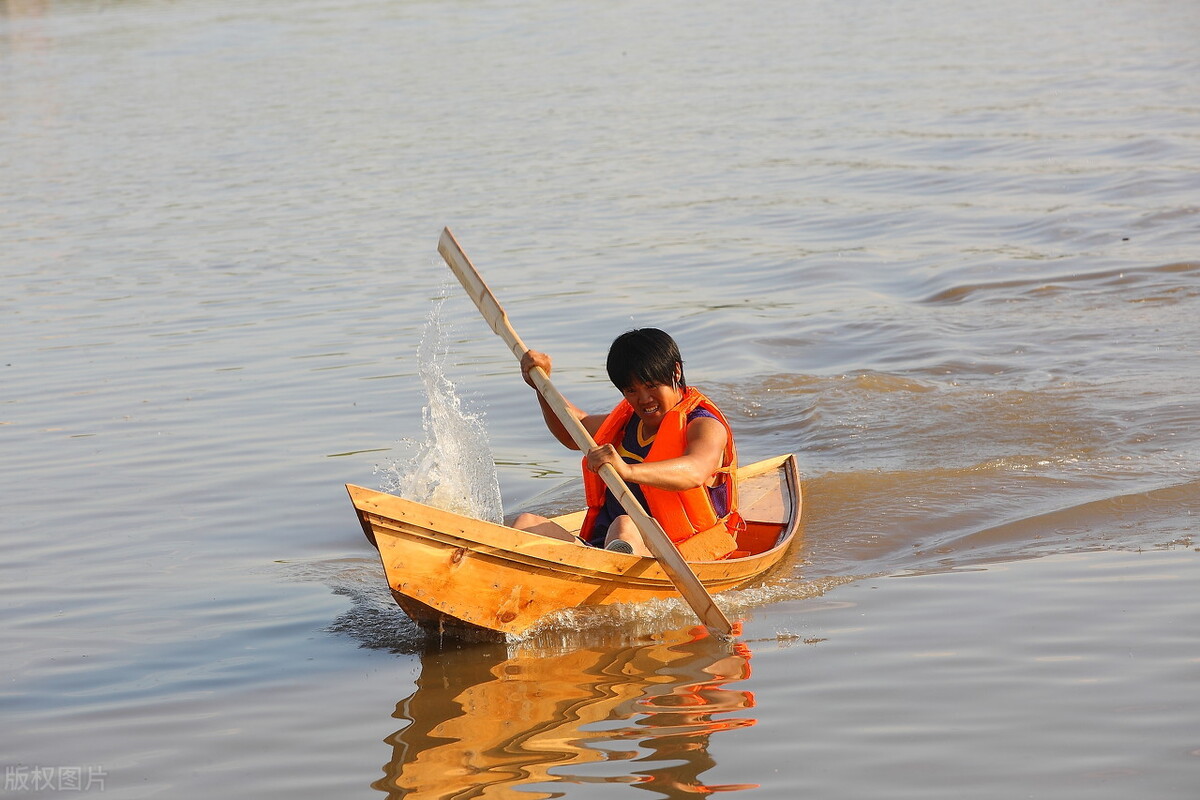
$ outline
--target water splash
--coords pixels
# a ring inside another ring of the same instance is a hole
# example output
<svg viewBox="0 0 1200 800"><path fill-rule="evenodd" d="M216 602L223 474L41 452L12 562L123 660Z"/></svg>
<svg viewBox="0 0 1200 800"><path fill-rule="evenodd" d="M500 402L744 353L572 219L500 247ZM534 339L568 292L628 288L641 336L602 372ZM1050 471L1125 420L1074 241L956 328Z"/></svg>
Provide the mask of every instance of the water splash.
<svg viewBox="0 0 1200 800"><path fill-rule="evenodd" d="M380 476L382 490L412 500L475 518L501 523L503 512L497 474L482 415L464 408L455 386L445 374L449 325L443 321L442 308L446 299L445 295L434 301L418 348L419 374L424 384L427 402L423 409L424 441L418 444L410 440L401 442L412 455L375 467L375 474Z"/></svg>

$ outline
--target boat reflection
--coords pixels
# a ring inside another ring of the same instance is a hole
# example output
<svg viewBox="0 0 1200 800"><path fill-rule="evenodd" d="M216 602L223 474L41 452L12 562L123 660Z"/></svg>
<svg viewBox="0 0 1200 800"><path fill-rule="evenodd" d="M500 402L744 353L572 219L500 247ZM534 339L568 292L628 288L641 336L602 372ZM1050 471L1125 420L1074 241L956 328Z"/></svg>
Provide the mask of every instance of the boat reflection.
<svg viewBox="0 0 1200 800"><path fill-rule="evenodd" d="M373 787L393 798L473 798L518 796L532 798L561 796L573 784L626 783L669 797L696 797L758 785L706 785L702 775L716 765L708 745L711 735L756 724L745 712L754 707L753 693L734 686L750 676L750 650L743 644L717 641L702 627L665 633L633 646L585 646L562 652L517 644L425 653L415 691L397 705L394 716L409 723L387 738L394 755Z"/></svg>

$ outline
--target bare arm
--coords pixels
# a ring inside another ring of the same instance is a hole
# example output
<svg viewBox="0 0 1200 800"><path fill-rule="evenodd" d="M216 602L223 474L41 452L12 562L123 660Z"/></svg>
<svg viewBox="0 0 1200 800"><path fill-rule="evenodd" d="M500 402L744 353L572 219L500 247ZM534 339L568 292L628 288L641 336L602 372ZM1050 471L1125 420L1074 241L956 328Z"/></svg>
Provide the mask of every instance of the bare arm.
<svg viewBox="0 0 1200 800"><path fill-rule="evenodd" d="M538 398L544 421L548 429L560 443L572 450L580 450L579 446L575 443L567 429L550 405L539 391ZM546 354L530 350L522 356L521 363L522 375L526 383L535 388L530 375L531 370L535 367L540 367L549 377L551 370L551 360ZM568 411L583 424L586 430L594 437L605 418L601 415L590 415L566 400Z"/></svg>
<svg viewBox="0 0 1200 800"><path fill-rule="evenodd" d="M721 466L728 433L724 426L714 418L701 417L688 424L686 431L687 441L684 454L676 458L660 461L626 464L611 445L601 445L588 453L588 468L597 472L603 463L612 464L624 481L672 491L680 491L706 485Z"/></svg>

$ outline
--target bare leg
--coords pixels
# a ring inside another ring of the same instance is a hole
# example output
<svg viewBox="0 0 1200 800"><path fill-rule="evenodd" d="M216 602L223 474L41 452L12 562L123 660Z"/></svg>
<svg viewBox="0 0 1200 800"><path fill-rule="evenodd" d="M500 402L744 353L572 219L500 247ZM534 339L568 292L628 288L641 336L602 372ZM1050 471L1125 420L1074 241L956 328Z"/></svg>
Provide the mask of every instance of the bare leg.
<svg viewBox="0 0 1200 800"><path fill-rule="evenodd" d="M606 546L614 540L619 539L627 542L633 549L633 554L640 556L652 556L653 554L646 545L640 531L629 515L621 515L610 524L605 541Z"/></svg>
<svg viewBox="0 0 1200 800"><path fill-rule="evenodd" d="M578 538L559 525L544 517L526 512L523 512L516 517L512 524L514 528L539 535L571 542L579 542Z"/></svg>

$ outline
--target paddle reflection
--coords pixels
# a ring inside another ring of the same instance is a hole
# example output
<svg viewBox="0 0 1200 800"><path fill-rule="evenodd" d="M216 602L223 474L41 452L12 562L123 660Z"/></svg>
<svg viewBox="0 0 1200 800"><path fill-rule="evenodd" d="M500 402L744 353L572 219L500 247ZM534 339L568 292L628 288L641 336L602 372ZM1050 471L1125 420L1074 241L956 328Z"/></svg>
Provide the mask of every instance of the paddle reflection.
<svg viewBox="0 0 1200 800"><path fill-rule="evenodd" d="M757 785L706 785L701 776L716 765L708 746L712 734L753 725L756 720L742 712L754 707L753 693L732 686L750 676L750 651L744 644L719 642L701 628L659 634L651 643L618 647L595 646L560 652L500 645L425 654L415 691L397 705L394 716L409 723L385 740L395 748L384 778L372 785L394 798L447 798L506 797L519 786L521 798L560 797L572 784L627 783L669 797L695 797Z"/></svg>

